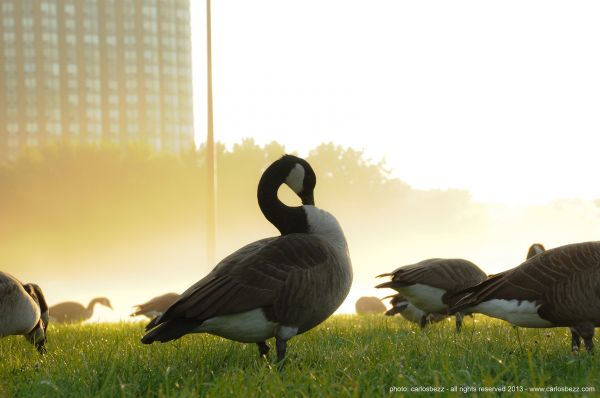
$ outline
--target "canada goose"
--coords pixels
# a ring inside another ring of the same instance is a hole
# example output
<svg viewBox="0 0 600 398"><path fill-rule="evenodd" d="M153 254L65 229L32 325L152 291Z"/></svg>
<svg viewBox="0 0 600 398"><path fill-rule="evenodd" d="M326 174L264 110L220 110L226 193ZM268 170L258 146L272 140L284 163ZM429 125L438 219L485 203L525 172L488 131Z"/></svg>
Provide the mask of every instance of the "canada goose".
<svg viewBox="0 0 600 398"><path fill-rule="evenodd" d="M391 273L383 274L377 277L392 276L392 280L376 286L378 288L391 288L397 291L419 309L428 314L446 314L449 306L453 304L449 299L455 292L477 284L486 279L486 275L481 269L471 262L463 259L447 259L436 258L424 260L418 263L400 267ZM463 313L456 313L456 329L461 330Z"/></svg>
<svg viewBox="0 0 600 398"><path fill-rule="evenodd" d="M582 337L588 352L593 352L593 343L594 327L600 326L600 242L584 242L554 248L536 255L515 268L498 274L477 285L456 293L459 299L450 312L466 310L483 313L489 316L505 320L516 326L539 328L566 326L572 328L572 350L575 352L579 350Z"/></svg>
<svg viewBox="0 0 600 398"><path fill-rule="evenodd" d="M278 362L283 363L288 339L307 331L324 321L340 306L349 292L352 281L352 269L345 236L335 216L314 206L313 191L316 184L316 176L310 165L303 159L286 154L265 169L258 185L258 202L263 215L280 231L281 236L263 239L244 246L221 261L209 274L185 291L178 300L161 315L149 323L146 328L149 332L142 338L142 343L147 344L157 341L164 342L179 338L188 333L209 333L240 342L257 343L260 356L266 356L269 350L265 340L275 336ZM279 200L277 192L282 183L287 185L301 198L302 206L289 207Z"/></svg>
<svg viewBox="0 0 600 398"><path fill-rule="evenodd" d="M162 314L180 295L176 293L168 293L163 295L155 297L145 303L136 305L134 306L135 310L130 316L132 317L140 315L143 315L149 318L153 318Z"/></svg>
<svg viewBox="0 0 600 398"><path fill-rule="evenodd" d="M48 307L43 294L39 286L35 284L29 283L24 285L14 277L4 272L0 272L0 337L4 337L10 335L22 335L37 348L40 353L45 353L46 330L48 323Z"/></svg>
<svg viewBox="0 0 600 398"><path fill-rule="evenodd" d="M542 253L546 250L544 246L542 244L538 243L535 243L530 246L530 247L527 254L526 259L529 259L538 254Z"/></svg>
<svg viewBox="0 0 600 398"><path fill-rule="evenodd" d="M386 309L385 305L376 297L371 297L363 296L358 299L355 304L355 309L357 314L368 314L385 313Z"/></svg>
<svg viewBox="0 0 600 398"><path fill-rule="evenodd" d="M95 305L100 304L112 309L113 308L109 300L104 297L99 297L91 300L86 308L78 302L64 302L54 305L49 308L49 314L52 319L59 323L70 323L84 321L92 317Z"/></svg>
<svg viewBox="0 0 600 398"><path fill-rule="evenodd" d="M421 329L425 328L428 323L435 323L448 318L448 315L442 314L436 314L434 313L428 314L416 307L400 294L396 294L385 298L391 298L390 303L393 307L386 311L384 315L393 316L399 313L404 319L419 325Z"/></svg>

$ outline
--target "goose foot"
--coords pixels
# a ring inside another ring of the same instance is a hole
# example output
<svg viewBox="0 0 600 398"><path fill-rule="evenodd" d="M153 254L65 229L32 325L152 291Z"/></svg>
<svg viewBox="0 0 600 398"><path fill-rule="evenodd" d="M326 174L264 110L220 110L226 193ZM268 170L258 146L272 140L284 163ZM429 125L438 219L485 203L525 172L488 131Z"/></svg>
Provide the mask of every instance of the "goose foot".
<svg viewBox="0 0 600 398"><path fill-rule="evenodd" d="M266 359L268 355L270 349L266 342L263 341L261 342L256 343L258 347L259 352L259 356Z"/></svg>

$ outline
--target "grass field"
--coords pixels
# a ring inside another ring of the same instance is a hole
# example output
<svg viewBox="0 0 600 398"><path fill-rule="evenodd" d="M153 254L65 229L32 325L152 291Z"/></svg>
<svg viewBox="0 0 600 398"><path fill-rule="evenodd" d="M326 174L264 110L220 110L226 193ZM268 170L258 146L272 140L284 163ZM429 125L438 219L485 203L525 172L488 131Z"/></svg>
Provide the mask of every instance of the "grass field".
<svg viewBox="0 0 600 398"><path fill-rule="evenodd" d="M509 396L560 396L555 393L532 393L530 389L537 387L593 387L600 393L600 357L584 354L574 358L570 353L568 329L520 329L521 348L515 330L506 323L479 316L474 321L467 317L462 333L455 334L452 321L434 325L423 331L397 317L371 316L364 317L344 315L334 317L310 332L293 339L288 346L288 360L281 372L272 363L259 358L255 345L235 343L209 335L192 335L167 344L142 345L139 340L143 333L143 323L64 325L49 325L48 354L41 356L21 337L10 337L0 340L0 397L121 397L274 396L278 397L311 396L392 396L413 395L417 389L445 388L445 395L489 396L483 392L450 393L452 387L492 387L517 391ZM576 396L593 396L591 391ZM274 361L275 353L272 347L270 360ZM420 396L435 395L423 391Z"/></svg>

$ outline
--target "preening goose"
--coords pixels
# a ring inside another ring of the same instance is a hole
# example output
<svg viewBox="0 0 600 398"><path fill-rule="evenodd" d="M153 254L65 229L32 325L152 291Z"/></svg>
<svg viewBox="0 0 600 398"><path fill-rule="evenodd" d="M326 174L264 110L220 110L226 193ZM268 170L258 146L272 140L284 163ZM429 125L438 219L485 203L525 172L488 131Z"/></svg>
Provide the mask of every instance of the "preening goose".
<svg viewBox="0 0 600 398"><path fill-rule="evenodd" d="M313 192L316 182L315 172L305 160L291 155L285 155L265 169L258 186L258 203L265 217L281 232L281 236L263 239L247 245L222 260L209 274L185 291L177 301L167 309L165 313L151 321L146 328L149 332L142 338L142 343L164 342L179 338L188 333L209 333L240 342L257 343L260 355L266 356L269 348L265 340L275 336L278 362L284 359L288 339L309 330L327 319L341 304L349 292L352 280L352 270L346 240L338 222L331 214L314 206ZM287 184L302 200L302 206L288 207L277 198L277 191L282 184Z"/></svg>
<svg viewBox="0 0 600 398"><path fill-rule="evenodd" d="M153 318L157 316L162 315L165 311L180 295L176 293L166 293L166 294L159 296L153 298L145 303L136 305L134 306L135 310L130 316L133 317L143 315L149 318Z"/></svg>
<svg viewBox="0 0 600 398"><path fill-rule="evenodd" d="M381 301L381 300L376 297L368 296L363 296L356 301L355 306L356 313L360 315L365 314L370 314L385 313L386 309L385 305Z"/></svg>
<svg viewBox="0 0 600 398"><path fill-rule="evenodd" d="M10 335L22 335L35 346L40 353L45 352L46 330L48 322L48 307L43 294L39 286L31 283L23 285L19 280L7 273L0 272L0 337L4 337Z"/></svg>
<svg viewBox="0 0 600 398"><path fill-rule="evenodd" d="M428 314L413 305L413 304L400 294L397 294L386 298L391 298L390 303L393 307L384 313L385 315L392 316L399 314L405 319L419 325L421 329L425 328L428 323L436 323L449 317L445 314L436 314L434 313Z"/></svg>
<svg viewBox="0 0 600 398"><path fill-rule="evenodd" d="M578 351L582 337L589 353L593 350L594 327L600 326L600 242L586 242L563 246L548 250L534 256L517 267L494 276L482 283L457 293L461 299L452 307L450 311L465 311L478 312L507 321L516 326L538 328L568 326L572 332L572 350Z"/></svg>
<svg viewBox="0 0 600 398"><path fill-rule="evenodd" d="M380 275L377 277L392 276L391 281L380 284L376 288L392 288L403 296L416 307L427 314L446 314L450 305L454 303L449 300L455 292L477 284L486 279L486 275L481 269L471 262L463 259L447 259L435 258L422 261L418 263L401 267L390 273ZM456 326L459 331L462 324L462 313L456 313Z"/></svg>
<svg viewBox="0 0 600 398"><path fill-rule="evenodd" d="M78 302L64 302L54 305L49 308L49 314L52 319L59 323L71 323L84 321L92 317L95 305L100 304L112 309L113 308L109 300L104 297L99 297L91 300L86 308Z"/></svg>

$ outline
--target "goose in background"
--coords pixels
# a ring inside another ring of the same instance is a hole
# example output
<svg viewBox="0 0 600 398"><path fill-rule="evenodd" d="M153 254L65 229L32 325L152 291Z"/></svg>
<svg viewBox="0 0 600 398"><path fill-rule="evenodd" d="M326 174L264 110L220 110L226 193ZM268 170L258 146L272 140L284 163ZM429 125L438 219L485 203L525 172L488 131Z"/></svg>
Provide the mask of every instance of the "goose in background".
<svg viewBox="0 0 600 398"><path fill-rule="evenodd" d="M357 314L362 315L367 314L371 314L384 313L386 310L386 308L379 298L370 296L363 296L358 299L355 304L355 309Z"/></svg>
<svg viewBox="0 0 600 398"><path fill-rule="evenodd" d="M589 353L593 351L594 328L600 326L600 242L586 242L562 246L537 254L515 268L495 275L484 282L456 293L457 299L450 312L463 311L477 312L507 321L516 326L535 328L560 327L570 327L572 334L571 348L574 353L578 352L582 338Z"/></svg>
<svg viewBox="0 0 600 398"><path fill-rule="evenodd" d="M528 252L526 258L527 260L538 254L540 254L547 250L545 248L542 244L538 243L533 243L528 250Z"/></svg>
<svg viewBox="0 0 600 398"><path fill-rule="evenodd" d="M49 312L50 318L58 323L71 323L84 321L91 318L93 314L95 305L98 304L105 306L113 310L113 308L109 300L105 297L99 297L91 300L86 308L78 302L64 302L54 305L49 308Z"/></svg>
<svg viewBox="0 0 600 398"><path fill-rule="evenodd" d="M45 353L44 345L46 341L46 330L48 323L48 307L41 289L37 284L29 283L24 285L14 277L4 272L0 272L0 338L10 335L23 335L29 342L33 344L40 353Z"/></svg>
<svg viewBox="0 0 600 398"><path fill-rule="evenodd" d="M129 316L133 317L143 315L151 319L163 314L165 311L180 295L176 293L167 293L160 296L155 297L144 303L140 304L134 306L134 312Z"/></svg>
<svg viewBox="0 0 600 398"><path fill-rule="evenodd" d="M377 277L391 276L392 280L375 286L379 288L393 288L411 303L426 314L447 314L449 307L456 302L449 299L455 297L453 293L475 285L487 279L486 274L472 262L462 259L454 259L432 258L417 263L400 267L390 273L382 274ZM462 325L463 312L458 312L456 316L456 327L459 332Z"/></svg>
<svg viewBox="0 0 600 398"><path fill-rule="evenodd" d="M399 314L405 319L411 322L419 325L421 329L424 329L428 323L436 323L448 318L448 315L442 314L436 314L434 313L428 314L416 307L400 294L389 296L385 298L391 298L390 303L393 307L386 311L385 315L392 316Z"/></svg>
<svg viewBox="0 0 600 398"><path fill-rule="evenodd" d="M349 292L352 281L352 269L345 236L337 220L329 213L314 206L313 193L317 178L310 165L303 159L290 155L285 155L265 169L258 185L258 202L263 215L281 232L280 236L262 239L244 246L224 259L207 275L188 289L164 313L149 323L146 328L148 332L142 339L142 343L147 344L157 341L164 342L179 338L189 333L209 333L239 342L257 343L260 356L266 356L269 350L266 340L275 336L277 359L282 365L288 340L313 328L328 318L342 303ZM284 183L301 198L302 206L290 207L281 202L277 196L278 189Z"/></svg>

